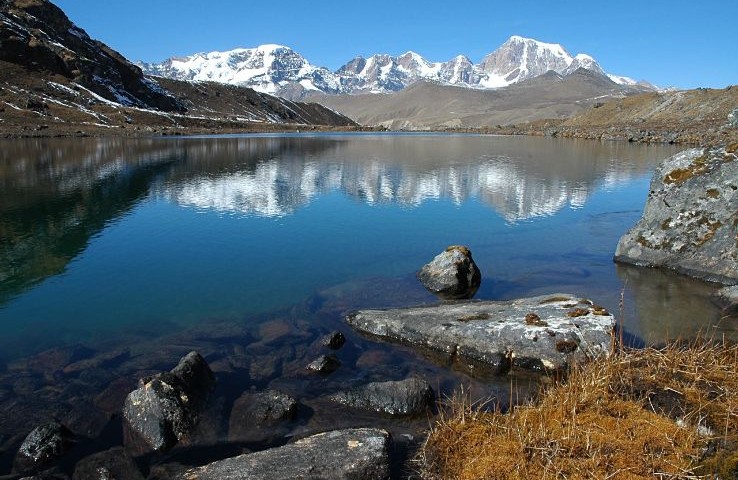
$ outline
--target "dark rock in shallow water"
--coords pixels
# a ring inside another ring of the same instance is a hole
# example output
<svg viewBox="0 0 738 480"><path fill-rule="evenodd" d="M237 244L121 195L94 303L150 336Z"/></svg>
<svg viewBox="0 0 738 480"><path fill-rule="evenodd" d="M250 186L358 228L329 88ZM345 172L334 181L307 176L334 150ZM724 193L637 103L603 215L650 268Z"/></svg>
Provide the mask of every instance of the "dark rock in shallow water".
<svg viewBox="0 0 738 480"><path fill-rule="evenodd" d="M122 447L117 447L112 449L92 455L83 459L76 464L73 476L73 480L144 480L144 477L131 457L130 458Z"/></svg>
<svg viewBox="0 0 738 480"><path fill-rule="evenodd" d="M336 370L340 365L340 363L336 356L332 355L322 355L306 366L308 370L319 373L330 373Z"/></svg>
<svg viewBox="0 0 738 480"><path fill-rule="evenodd" d="M336 350L341 348L344 344L346 340L344 335L339 331L335 331L325 336L321 340L321 344L326 347Z"/></svg>
<svg viewBox="0 0 738 480"><path fill-rule="evenodd" d="M175 478L182 480L196 479L201 480L277 480L310 479L341 480L380 480L389 478L389 434L384 430L364 428L333 431L315 435L281 447L221 460L202 467L188 470Z"/></svg>
<svg viewBox="0 0 738 480"><path fill-rule="evenodd" d="M471 252L466 246L449 246L446 250L438 255L430 262L422 267L417 276L421 283L431 292L443 299L468 299L473 297L481 283L481 272L473 261Z"/></svg>
<svg viewBox="0 0 738 480"><path fill-rule="evenodd" d="M215 385L215 378L204 359L196 352L191 352L183 358L171 372L160 374L139 380L139 387L127 396L123 410L127 443L142 451L150 450L161 451L170 448L189 433L195 425L211 391Z"/></svg>
<svg viewBox="0 0 738 480"><path fill-rule="evenodd" d="M434 393L428 382L419 378L413 377L408 379L400 381L376 382L332 395L331 399L337 402L348 406L385 413L392 415L405 415L412 416L424 413L431 407L434 400Z"/></svg>
<svg viewBox="0 0 738 480"><path fill-rule="evenodd" d="M229 423L229 437L231 441L255 439L254 430L259 430L266 426L269 431L274 430L275 425L287 421L293 420L297 411L297 401L288 395L275 390L267 390L262 392L250 393L245 393L234 402L231 412Z"/></svg>
<svg viewBox="0 0 738 480"><path fill-rule="evenodd" d="M663 162L656 170L650 185L650 191L642 217L636 225L619 240L615 255L615 261L641 266L668 268L687 275L706 280L730 284L738 284L738 246L736 242L736 226L738 222L738 155L732 148L711 149L692 149L677 154Z"/></svg>
<svg viewBox="0 0 738 480"><path fill-rule="evenodd" d="M51 422L34 428L28 435L23 442L15 458L14 469L19 472L24 473L36 471L44 467L63 456L72 446L74 442L74 438L72 432L62 425L55 422Z"/></svg>
<svg viewBox="0 0 738 480"><path fill-rule="evenodd" d="M607 355L611 346L614 318L604 309L570 294L555 294L507 301L467 302L435 306L379 310L365 310L349 315L345 320L356 329L388 340L402 342L424 349L430 349L456 359L479 362L501 373L507 371L511 364L534 370L559 370L572 361Z"/></svg>

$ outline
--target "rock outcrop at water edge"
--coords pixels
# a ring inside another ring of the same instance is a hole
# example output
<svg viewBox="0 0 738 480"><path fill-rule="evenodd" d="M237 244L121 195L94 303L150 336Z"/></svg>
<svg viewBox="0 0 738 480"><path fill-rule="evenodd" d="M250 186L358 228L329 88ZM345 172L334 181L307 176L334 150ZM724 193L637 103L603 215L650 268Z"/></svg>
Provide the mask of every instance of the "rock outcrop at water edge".
<svg viewBox="0 0 738 480"><path fill-rule="evenodd" d="M178 365L169 372L160 373L154 376L140 379L138 388L126 396L123 411L127 444L139 450L163 451L170 448L187 435L195 426L211 392L215 386L215 377L202 356L198 353L193 351L181 359Z"/></svg>
<svg viewBox="0 0 738 480"><path fill-rule="evenodd" d="M642 217L638 223L619 240L614 261L642 266L667 268L696 278L728 284L738 283L738 145L725 148L709 149L692 149L677 154L663 162L656 170L651 182L648 198Z"/></svg>
<svg viewBox="0 0 738 480"><path fill-rule="evenodd" d="M417 276L420 281L428 290L442 299L448 300L455 299L468 299L473 297L481 283L481 272L473 260L471 252L467 247L454 245L446 248L446 250L435 257L432 261L425 265L418 271Z"/></svg>
<svg viewBox="0 0 738 480"><path fill-rule="evenodd" d="M508 301L468 302L430 306L384 310L361 310L346 317L347 322L357 330L386 339L430 350L458 360L476 362L503 374L513 366L540 371L560 370L572 362L606 355L610 352L615 319L608 311L588 300L569 294L554 294Z"/></svg>
<svg viewBox="0 0 738 480"><path fill-rule="evenodd" d="M176 480L220 480L225 479L274 480L311 479L344 480L364 479L369 480L381 480L389 478L389 452L390 438L388 432L378 429L361 428L333 431L314 435L285 446L217 461L202 467L186 470Z"/></svg>

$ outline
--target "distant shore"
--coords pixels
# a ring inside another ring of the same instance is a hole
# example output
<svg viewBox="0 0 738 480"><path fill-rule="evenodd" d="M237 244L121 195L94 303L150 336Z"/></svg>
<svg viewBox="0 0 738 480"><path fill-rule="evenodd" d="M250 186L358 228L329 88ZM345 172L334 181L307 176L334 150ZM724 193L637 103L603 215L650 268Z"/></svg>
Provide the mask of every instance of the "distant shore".
<svg viewBox="0 0 738 480"><path fill-rule="evenodd" d="M636 143L671 144L690 146L704 146L727 145L738 142L738 129L732 128L720 129L676 126L672 128L641 126L582 127L564 125L565 119L545 120L517 125L463 128L416 130L388 130L382 127L360 126L333 126L277 123L253 123L179 116L175 125L167 118L167 124L148 121L152 115L144 113L143 118L133 124L109 125L51 122L26 125L18 124L0 124L0 138L107 137L138 137L208 135L266 133L335 132L400 132L541 136Z"/></svg>

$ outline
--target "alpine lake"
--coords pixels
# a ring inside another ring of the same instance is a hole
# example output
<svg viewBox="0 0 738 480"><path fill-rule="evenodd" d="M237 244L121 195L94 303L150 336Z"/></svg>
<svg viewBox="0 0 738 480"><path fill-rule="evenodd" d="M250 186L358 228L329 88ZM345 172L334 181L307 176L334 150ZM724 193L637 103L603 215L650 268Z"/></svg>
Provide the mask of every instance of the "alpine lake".
<svg viewBox="0 0 738 480"><path fill-rule="evenodd" d="M194 464L284 442L311 433L351 426L381 426L406 443L406 456L433 418L392 418L335 405L326 399L332 392L373 381L399 380L415 374L428 380L440 401L462 388L468 396L503 405L523 399L536 389L540 379L518 371L501 377L469 370L403 345L389 344L357 334L343 320L353 310L438 303L415 278L416 271L450 244L468 245L483 277L476 299L497 300L566 292L596 301L616 315L628 344L639 346L705 334L737 339L738 329L711 300L715 286L657 270L615 265L612 259L618 239L640 218L654 166L681 148L547 138L429 134L276 134L202 137L32 139L0 140L0 476L10 472L17 447L32 427L56 418L85 439L82 450L88 454L122 444L120 411L125 398L140 377L171 369L190 350L202 353L219 382L191 442L151 462ZM242 393L268 388L284 391L300 401L296 420L248 443L228 440L229 409ZM339 329L348 341L336 354L342 365L329 376L308 372L304 367L324 351L320 338Z"/></svg>

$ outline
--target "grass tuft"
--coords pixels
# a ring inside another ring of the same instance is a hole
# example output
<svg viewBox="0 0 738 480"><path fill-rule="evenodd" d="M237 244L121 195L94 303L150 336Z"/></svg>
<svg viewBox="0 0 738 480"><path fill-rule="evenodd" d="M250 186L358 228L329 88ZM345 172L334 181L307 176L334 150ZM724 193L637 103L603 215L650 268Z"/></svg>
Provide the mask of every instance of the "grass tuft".
<svg viewBox="0 0 738 480"><path fill-rule="evenodd" d="M543 390L536 400L505 413L472 403L461 394L448 402L418 456L422 477L432 479L453 479L600 478L637 479L644 478L735 478L738 466L738 346L702 340L688 344L674 343L662 348L624 349L608 358L572 368L567 378Z"/></svg>

